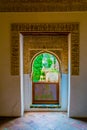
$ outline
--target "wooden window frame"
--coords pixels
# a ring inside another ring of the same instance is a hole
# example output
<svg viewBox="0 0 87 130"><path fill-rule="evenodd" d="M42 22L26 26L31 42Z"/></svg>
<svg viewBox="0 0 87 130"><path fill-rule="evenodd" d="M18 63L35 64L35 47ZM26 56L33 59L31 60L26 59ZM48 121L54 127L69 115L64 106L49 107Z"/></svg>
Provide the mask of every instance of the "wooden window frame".
<svg viewBox="0 0 87 130"><path fill-rule="evenodd" d="M32 82L32 103L35 104L59 104L59 83L53 82ZM56 100L36 100L35 97L35 84L55 84L56 86Z"/></svg>

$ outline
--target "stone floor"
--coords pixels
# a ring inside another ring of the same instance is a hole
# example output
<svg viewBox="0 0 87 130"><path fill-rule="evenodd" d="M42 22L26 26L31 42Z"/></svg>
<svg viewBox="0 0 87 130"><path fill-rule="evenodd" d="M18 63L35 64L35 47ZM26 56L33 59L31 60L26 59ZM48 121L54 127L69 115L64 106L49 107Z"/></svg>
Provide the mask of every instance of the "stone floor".
<svg viewBox="0 0 87 130"><path fill-rule="evenodd" d="M87 119L78 119L68 118L67 113L63 112L27 112L23 117L15 118L0 118L0 130L87 130Z"/></svg>

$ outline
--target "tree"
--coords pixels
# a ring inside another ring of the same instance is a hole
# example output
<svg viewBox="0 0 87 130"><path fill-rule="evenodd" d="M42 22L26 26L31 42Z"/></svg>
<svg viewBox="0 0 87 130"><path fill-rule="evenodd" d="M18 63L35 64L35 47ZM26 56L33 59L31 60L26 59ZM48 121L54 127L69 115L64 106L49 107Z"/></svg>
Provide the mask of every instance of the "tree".
<svg viewBox="0 0 87 130"><path fill-rule="evenodd" d="M50 68L52 64L51 56L53 55L46 53L44 53L43 61L44 60L43 66L46 68Z"/></svg>
<svg viewBox="0 0 87 130"><path fill-rule="evenodd" d="M41 77L45 77L45 72L43 72L42 68L49 69L50 67L51 70L49 71L56 72L58 71L54 68L54 63L55 65L56 63L56 57L48 53L43 53L39 55L34 59L33 66L32 70L33 68L33 72L32 79L33 77L33 82L37 82L40 81L40 77L43 76ZM51 68L52 66L53 68Z"/></svg>
<svg viewBox="0 0 87 130"><path fill-rule="evenodd" d="M43 54L40 54L40 55L36 57L33 63L33 80L34 82L38 82L40 79L41 72L42 68L42 64Z"/></svg>

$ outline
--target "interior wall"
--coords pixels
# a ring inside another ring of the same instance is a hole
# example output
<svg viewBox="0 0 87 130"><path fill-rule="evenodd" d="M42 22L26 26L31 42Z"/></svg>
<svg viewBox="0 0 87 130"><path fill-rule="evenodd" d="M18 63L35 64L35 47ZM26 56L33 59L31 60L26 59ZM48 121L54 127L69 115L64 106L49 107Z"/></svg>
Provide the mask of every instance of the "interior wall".
<svg viewBox="0 0 87 130"><path fill-rule="evenodd" d="M31 13L27 12L29 13L0 13L0 116L20 116L21 114L21 105L20 86L20 77L18 76L11 76L10 69L11 66L10 61L11 63L10 50L11 41L10 32L10 24L13 23L53 23L79 22L80 24L80 72L79 76L71 76L70 91L70 99L69 116L72 117L87 117L87 105L86 100L87 96L87 78L86 80L87 74L87 57L86 59L87 51L87 27L87 12L76 12L58 13L56 12L52 13L44 12L46 13L35 12Z"/></svg>

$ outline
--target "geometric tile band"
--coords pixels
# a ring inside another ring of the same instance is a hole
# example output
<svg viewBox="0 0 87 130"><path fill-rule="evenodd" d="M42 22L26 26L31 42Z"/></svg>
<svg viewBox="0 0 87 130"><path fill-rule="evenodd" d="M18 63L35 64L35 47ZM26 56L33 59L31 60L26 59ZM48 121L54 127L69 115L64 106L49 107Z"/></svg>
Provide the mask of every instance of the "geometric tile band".
<svg viewBox="0 0 87 130"><path fill-rule="evenodd" d="M0 12L62 12L66 11L64 12L73 11L87 11L87 0L0 0Z"/></svg>
<svg viewBox="0 0 87 130"><path fill-rule="evenodd" d="M28 23L12 23L11 26L11 75L19 75L19 33L22 33L24 35L25 33L31 35L35 32L38 34L43 33L56 33L63 34L67 33L67 34L71 33L71 74L74 75L79 75L79 23L42 23L44 24L40 23L41 24L37 23L32 24Z"/></svg>

